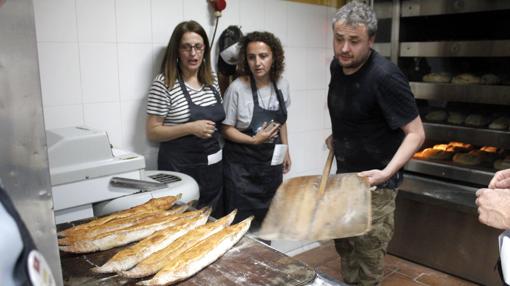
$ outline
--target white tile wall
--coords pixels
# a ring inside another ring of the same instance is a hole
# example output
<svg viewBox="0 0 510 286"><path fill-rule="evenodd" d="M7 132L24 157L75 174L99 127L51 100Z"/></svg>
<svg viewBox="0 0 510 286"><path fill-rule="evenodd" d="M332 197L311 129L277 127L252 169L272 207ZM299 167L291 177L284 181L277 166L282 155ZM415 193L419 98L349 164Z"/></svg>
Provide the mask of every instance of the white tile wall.
<svg viewBox="0 0 510 286"><path fill-rule="evenodd" d="M161 43L166 46L171 36L174 27L179 23L183 21L183 1L154 0L151 1L152 8L151 12L152 30L152 39L154 43Z"/></svg>
<svg viewBox="0 0 510 286"><path fill-rule="evenodd" d="M265 19L265 29L272 32L274 34L280 39L283 45L288 46L288 37L287 20L288 16L287 7L288 3L287 1L273 0L266 0L265 3L264 17Z"/></svg>
<svg viewBox="0 0 510 286"><path fill-rule="evenodd" d="M76 10L74 1L62 0L43 0L39 1L34 1L34 5L36 28L37 37L38 41L50 41L73 42L77 41Z"/></svg>
<svg viewBox="0 0 510 286"><path fill-rule="evenodd" d="M76 2L78 37L80 42L116 42L116 27L115 18L116 20L115 4L115 0L75 0Z"/></svg>
<svg viewBox="0 0 510 286"><path fill-rule="evenodd" d="M122 100L130 100L143 99L146 95L154 76L153 71L153 51L152 44L118 44L119 62L119 76L120 94Z"/></svg>
<svg viewBox="0 0 510 286"><path fill-rule="evenodd" d="M35 10L41 77L46 124L48 128L79 124L106 129L115 143L136 152L148 154L148 161L154 162L157 148L146 141L144 135L144 100L152 79L159 70L164 51L174 26L183 20L193 19L202 24L211 38L214 26L214 18L206 0L35 0ZM230 0L222 15L216 37L229 25L240 25L244 33L255 30L268 30L277 35L285 46L287 67L284 76L290 81L292 105L289 111L289 131L293 155L296 163L293 169L294 174L320 172L323 150L316 146L322 144L330 126L325 100L329 78L329 63L332 56L330 19L335 12L334 8L276 0ZM213 48L213 56L218 52Z"/></svg>
<svg viewBox="0 0 510 286"><path fill-rule="evenodd" d="M52 129L71 126L83 126L83 105L79 104L80 105L71 105L49 106L45 106L43 110L44 114L45 126L46 129Z"/></svg>
<svg viewBox="0 0 510 286"><path fill-rule="evenodd" d="M82 104L80 65L78 47L77 43L49 43L39 43L38 47L40 75L41 79L41 86L43 97L43 103L44 107L64 105L75 104Z"/></svg>
<svg viewBox="0 0 510 286"><path fill-rule="evenodd" d="M151 22L151 0L118 0L116 3L116 14L117 40L118 42L141 43L151 43L152 39Z"/></svg>
<svg viewBox="0 0 510 286"><path fill-rule="evenodd" d="M116 44L110 43L86 43L79 46L80 52L80 64L83 98L83 103L106 102L119 102L119 80L117 54L117 48Z"/></svg>
<svg viewBox="0 0 510 286"><path fill-rule="evenodd" d="M118 146L123 142L122 137L122 120L121 113L120 102L110 102L108 103L102 103L84 104L83 111L84 125L94 129L103 130L107 130L107 132L110 142L113 146Z"/></svg>
<svg viewBox="0 0 510 286"><path fill-rule="evenodd" d="M239 0L240 11L239 9L240 16L240 20L239 24L242 28L243 32L246 33L252 31L258 31L265 30L265 18L260 16L264 14L265 6L265 2L263 1Z"/></svg>

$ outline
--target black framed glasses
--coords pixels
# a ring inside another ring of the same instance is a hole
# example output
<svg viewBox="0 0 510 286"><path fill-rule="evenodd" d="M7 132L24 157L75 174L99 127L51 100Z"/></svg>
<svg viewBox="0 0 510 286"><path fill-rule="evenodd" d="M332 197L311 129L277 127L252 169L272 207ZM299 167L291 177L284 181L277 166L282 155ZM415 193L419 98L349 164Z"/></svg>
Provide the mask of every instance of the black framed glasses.
<svg viewBox="0 0 510 286"><path fill-rule="evenodd" d="M193 45L189 44L184 44L180 46L180 50L189 53L191 53L194 48L195 52L200 53L204 51L205 47L205 45L200 43L198 43Z"/></svg>

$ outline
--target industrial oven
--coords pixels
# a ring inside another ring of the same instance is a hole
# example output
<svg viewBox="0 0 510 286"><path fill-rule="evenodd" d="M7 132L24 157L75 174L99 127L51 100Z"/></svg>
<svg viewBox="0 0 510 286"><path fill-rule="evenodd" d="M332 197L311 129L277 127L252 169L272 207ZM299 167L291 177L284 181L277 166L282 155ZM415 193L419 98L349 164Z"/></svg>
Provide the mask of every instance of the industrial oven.
<svg viewBox="0 0 510 286"><path fill-rule="evenodd" d="M408 0L404 1L375 1L374 5L380 16L380 27L384 30L382 39L377 39L375 48L396 63L407 76L419 107L426 133L425 152L417 154L405 167L405 178L397 197L396 226L394 237L389 247L390 253L464 278L483 285L496 285L501 283L494 267L498 258L497 236L502 232L479 223L475 202L477 189L487 186L497 169L508 168L510 161L510 33L505 24L510 17L510 1L451 0Z"/></svg>

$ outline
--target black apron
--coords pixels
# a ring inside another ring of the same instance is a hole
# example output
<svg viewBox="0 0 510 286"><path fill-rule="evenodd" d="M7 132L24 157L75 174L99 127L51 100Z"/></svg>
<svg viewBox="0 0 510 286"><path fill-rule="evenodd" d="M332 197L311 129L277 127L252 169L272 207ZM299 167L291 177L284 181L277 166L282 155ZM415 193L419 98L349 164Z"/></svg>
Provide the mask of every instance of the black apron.
<svg viewBox="0 0 510 286"><path fill-rule="evenodd" d="M179 172L189 175L196 180L199 186L200 197L198 202L197 209L208 205L213 208L212 217L223 217L223 180L222 176L223 170L222 161L208 166L208 156L221 150L220 142L220 134L217 129L209 139L203 139L193 135L189 135L168 141L160 143L158 155L158 169ZM180 77L178 81L181 89L188 104L190 112L190 118L188 122L200 120L210 120L215 122L218 130L225 117L225 114L219 93L212 85L210 87L214 94L217 101L214 105L208 106L200 106L192 102L190 95L183 81Z"/></svg>
<svg viewBox="0 0 510 286"><path fill-rule="evenodd" d="M281 143L280 135L275 139L273 143L264 143L256 145L240 144L225 139L224 154L224 184L226 211L228 212L234 209L239 209L234 222L240 221L253 214L256 218L252 224L254 230L259 227L267 212L271 201L277 189L282 182L283 174L283 165L270 166L275 146ZM253 115L249 127L242 132L250 136L254 136L264 123L272 120L283 125L287 119L287 112L282 93L273 81L274 87L279 104L279 109L275 111L262 109L259 105L257 89L253 76L250 81L253 100Z"/></svg>
<svg viewBox="0 0 510 286"><path fill-rule="evenodd" d="M31 251L36 249L35 243L33 242L32 237L29 232L26 226L22 220L14 205L7 194L5 190L0 187L0 202L4 207L7 213L13 218L16 223L22 240L23 245L23 249L18 259L14 268L14 277L20 284L18 285L32 285L30 280L27 266L28 262L28 256L31 252Z"/></svg>

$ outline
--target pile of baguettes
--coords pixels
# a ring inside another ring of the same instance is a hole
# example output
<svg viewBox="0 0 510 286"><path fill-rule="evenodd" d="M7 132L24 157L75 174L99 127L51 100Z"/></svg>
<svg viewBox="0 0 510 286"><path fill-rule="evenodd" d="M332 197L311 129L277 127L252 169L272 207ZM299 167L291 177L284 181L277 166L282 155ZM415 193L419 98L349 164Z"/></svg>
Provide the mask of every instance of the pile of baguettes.
<svg viewBox="0 0 510 286"><path fill-rule="evenodd" d="M178 206L172 207L181 196L167 196L150 200L144 204L81 224L64 230L58 233L60 249L67 252L76 253L85 253L105 250L124 245L135 241L139 242L121 250L103 265L91 269L97 273L105 273L116 272L123 277L134 278L146 277L155 274L152 279L139 282L138 285L168 285L187 278L193 275L212 263L236 244L248 230L252 219L251 217L235 225L230 226L235 216L235 211L220 219L206 224L211 210L207 208L185 212L189 205Z"/></svg>

